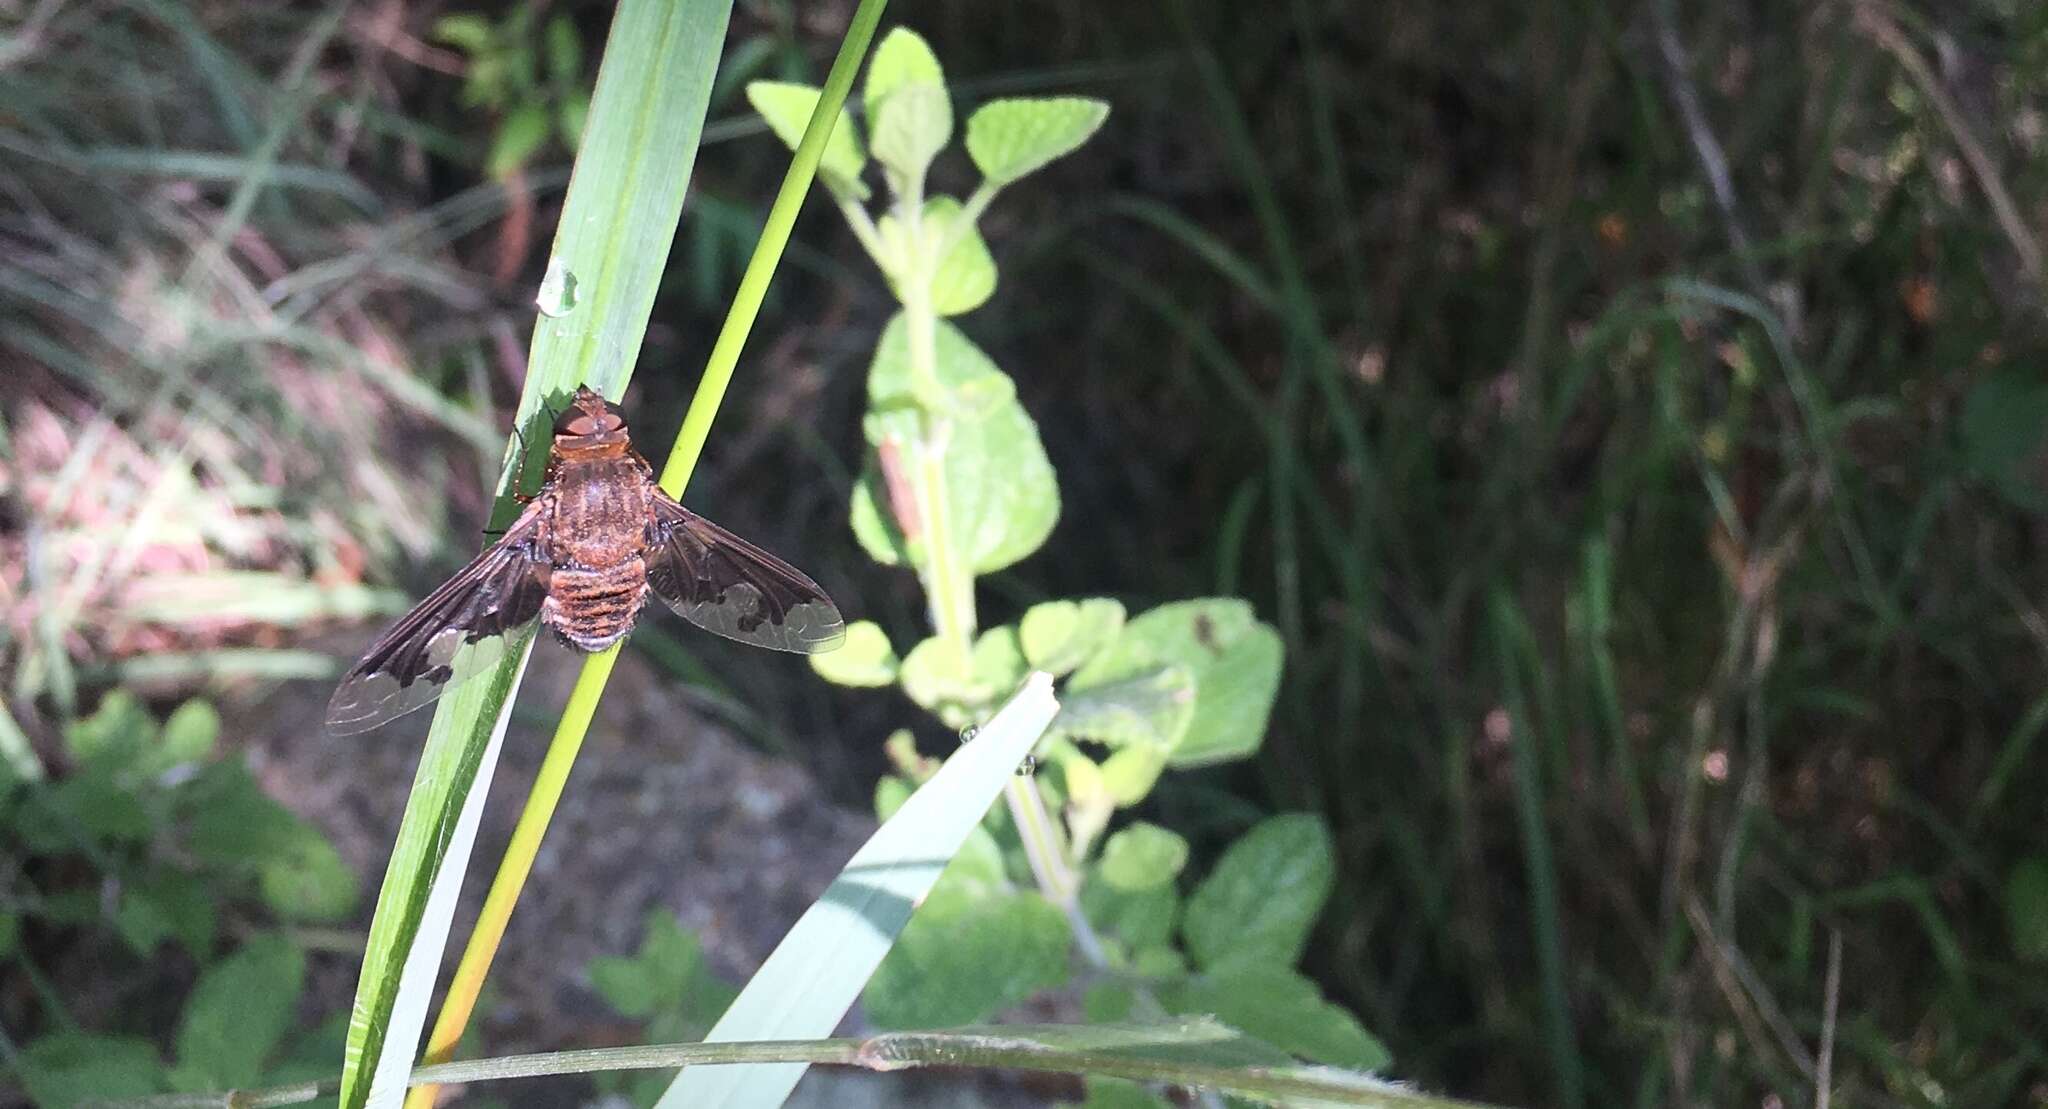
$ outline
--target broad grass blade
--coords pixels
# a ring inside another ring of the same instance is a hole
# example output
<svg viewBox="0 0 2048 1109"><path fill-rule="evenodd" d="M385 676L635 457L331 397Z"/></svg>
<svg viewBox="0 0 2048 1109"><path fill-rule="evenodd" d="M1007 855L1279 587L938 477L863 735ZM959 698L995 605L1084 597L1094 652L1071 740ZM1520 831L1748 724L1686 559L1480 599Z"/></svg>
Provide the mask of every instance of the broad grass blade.
<svg viewBox="0 0 2048 1109"><path fill-rule="evenodd" d="M625 0L616 11L551 257L554 296L536 328L518 418L526 442L544 442L548 411L579 384L590 384L615 398L622 393L640 345L684 200L730 13L730 0ZM416 1053L453 913L455 888L467 868L471 839L461 831L489 774L527 651L522 643L490 672L445 696L438 708L373 920L346 1047L339 1106L354 1109L373 1104L395 1106L404 1095L402 1076ZM517 445L509 444L496 515L500 523L511 514Z"/></svg>
<svg viewBox="0 0 2048 1109"><path fill-rule="evenodd" d="M1049 674L1033 673L1021 690L875 833L785 937L706 1038L708 1042L729 1043L828 1037L849 1009L947 863L992 806L1058 711ZM783 1104L808 1066L801 1063L696 1066L682 1071L657 1104L657 1109L756 1109Z"/></svg>

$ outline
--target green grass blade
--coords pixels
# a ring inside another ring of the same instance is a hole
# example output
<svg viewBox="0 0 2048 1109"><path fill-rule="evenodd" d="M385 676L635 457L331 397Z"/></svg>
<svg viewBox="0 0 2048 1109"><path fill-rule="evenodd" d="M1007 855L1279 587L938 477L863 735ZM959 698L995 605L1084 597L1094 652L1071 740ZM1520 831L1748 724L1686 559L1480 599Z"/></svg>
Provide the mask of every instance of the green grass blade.
<svg viewBox="0 0 2048 1109"><path fill-rule="evenodd" d="M736 366L739 355L804 198L815 175L823 144L879 20L883 0L864 0L850 24L804 141L798 145L661 477L661 488L679 499ZM449 989L426 1048L429 1062L447 1060L457 1047L562 793L618 653L618 645L587 658L533 785ZM567 266L574 256L557 249L542 290L543 310L556 320L574 310L574 279ZM554 337L586 355L604 359L609 344L576 342L572 333L564 332ZM420 1087L406 1101L416 1109L431 1109L437 1093L430 1087Z"/></svg>
<svg viewBox="0 0 2048 1109"><path fill-rule="evenodd" d="M706 1038L714 1043L827 1037L843 1017L952 856L988 811L1058 710L1049 675L1035 672L1016 695L876 832L785 937ZM656 1109L754 1109L782 1104L807 1068L803 1063L686 1068L658 1101Z"/></svg>
<svg viewBox="0 0 2048 1109"><path fill-rule="evenodd" d="M366 946L365 971L359 985L344 1057L343 1102L359 1089L362 1104L400 1103L441 960L442 949L510 714L509 710L534 639L530 633L485 680L469 681L452 691L433 724ZM472 722L491 721L483 746L462 742ZM393 878L428 874L433 877L394 890ZM408 922L414 924L406 944L395 943ZM372 955L389 953L376 964L380 974L371 978ZM431 828L432 836L406 833L413 828ZM412 895L408 900L386 899L395 892ZM413 909L417 914L386 911L387 907ZM415 820L415 805L425 799L432 807L421 807ZM378 1009L366 1008L365 1001L386 1003Z"/></svg>
<svg viewBox="0 0 2048 1109"><path fill-rule="evenodd" d="M551 258L576 278L576 296L559 314L543 317L536 329L518 421L528 442L543 442L548 407L585 381L616 397L622 392L644 332L685 195L730 11L730 0L626 0L616 12ZM453 914L453 893L467 865L469 842L459 834L467 809L482 792L527 651L518 643L489 674L454 691L439 705L379 897L350 1024L339 1104L350 1109L372 1102L395 1104L402 1096ZM500 489L497 516L509 515L514 474L508 471Z"/></svg>

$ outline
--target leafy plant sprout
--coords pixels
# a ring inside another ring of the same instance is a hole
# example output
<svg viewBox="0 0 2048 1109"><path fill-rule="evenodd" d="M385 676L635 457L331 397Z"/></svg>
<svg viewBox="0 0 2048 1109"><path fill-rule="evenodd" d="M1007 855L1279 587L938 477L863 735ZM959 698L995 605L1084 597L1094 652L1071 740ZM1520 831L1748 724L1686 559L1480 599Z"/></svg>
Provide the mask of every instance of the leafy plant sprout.
<svg viewBox="0 0 2048 1109"><path fill-rule="evenodd" d="M819 674L850 687L895 685L967 741L1031 669L1063 677L1062 709L1046 739L1006 786L1007 807L970 840L878 971L865 996L868 1015L886 1027L928 1027L981 1020L1067 978L1069 950L1088 965L1090 1016L1108 1020L1203 1010L1241 1021L1264 1009L1261 1033L1319 1062L1371 1069L1387 1061L1376 1040L1292 968L1334 873L1327 833L1310 817L1276 817L1242 839L1184 906L1174 885L1190 851L1180 835L1141 820L1110 832L1115 813L1144 801L1165 770L1243 758L1259 746L1282 665L1279 637L1236 598L1173 602L1132 618L1115 599L1056 600L1032 606L1015 624L979 628L973 580L1027 557L1048 538L1060 510L1055 472L1009 377L953 321L990 300L998 270L978 223L1003 190L1083 145L1107 119L1108 105L1080 97L993 99L967 116L962 146L982 178L965 200L928 191L929 170L954 137L954 109L939 62L916 33L897 28L876 49L863 92L868 134L842 113L820 164L820 180L899 301L870 363L864 434L870 450L850 506L854 534L873 559L915 571L925 593L932 632L899 657L881 626L856 621L842 650L811 658ZM781 138L793 144L819 95L807 86L755 81L747 95ZM877 790L877 810L885 819L933 766L901 732L886 745L898 772ZM878 199L862 176L876 164L885 194ZM985 974L992 962L1014 968L1008 977Z"/></svg>

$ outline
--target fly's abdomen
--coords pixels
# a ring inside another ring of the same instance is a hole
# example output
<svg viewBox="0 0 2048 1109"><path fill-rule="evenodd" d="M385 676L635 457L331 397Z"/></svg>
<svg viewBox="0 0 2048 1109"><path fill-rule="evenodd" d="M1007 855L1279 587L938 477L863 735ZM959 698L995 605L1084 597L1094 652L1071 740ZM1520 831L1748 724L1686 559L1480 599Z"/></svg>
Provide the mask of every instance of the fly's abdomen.
<svg viewBox="0 0 2048 1109"><path fill-rule="evenodd" d="M639 556L631 556L610 566L588 569L557 569L552 572L548 596L543 607L543 620L568 644L588 653L602 650L621 640L632 628L647 591L645 567Z"/></svg>

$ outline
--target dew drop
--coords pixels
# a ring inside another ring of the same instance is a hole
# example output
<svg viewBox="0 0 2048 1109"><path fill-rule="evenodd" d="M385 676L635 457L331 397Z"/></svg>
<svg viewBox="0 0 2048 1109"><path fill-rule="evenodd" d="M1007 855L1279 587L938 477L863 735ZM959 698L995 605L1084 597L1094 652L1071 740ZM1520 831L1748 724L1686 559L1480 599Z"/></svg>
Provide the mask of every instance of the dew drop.
<svg viewBox="0 0 2048 1109"><path fill-rule="evenodd" d="M978 734L979 728L974 725L969 725L960 729L959 736L960 741L963 745L971 742Z"/></svg>
<svg viewBox="0 0 2048 1109"><path fill-rule="evenodd" d="M552 258L534 300L541 313L552 318L563 316L575 308L577 303L577 280L561 259Z"/></svg>
<svg viewBox="0 0 2048 1109"><path fill-rule="evenodd" d="M1035 754L1026 754L1016 770L1016 775L1020 777L1030 777L1034 775L1038 762Z"/></svg>

